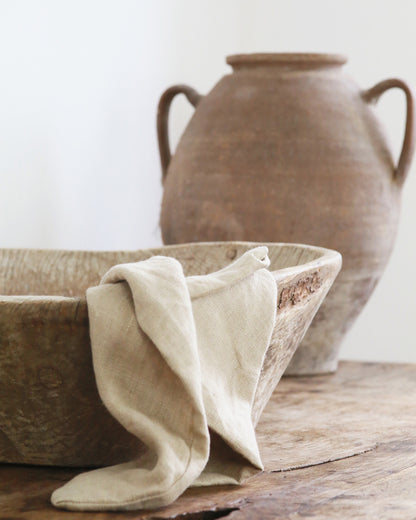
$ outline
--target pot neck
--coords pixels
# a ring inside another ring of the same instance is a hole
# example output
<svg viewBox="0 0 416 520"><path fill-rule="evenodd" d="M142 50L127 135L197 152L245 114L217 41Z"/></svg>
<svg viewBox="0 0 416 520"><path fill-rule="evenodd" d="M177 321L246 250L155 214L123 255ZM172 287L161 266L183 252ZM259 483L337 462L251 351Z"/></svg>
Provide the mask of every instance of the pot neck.
<svg viewBox="0 0 416 520"><path fill-rule="evenodd" d="M275 71L298 71L338 69L347 62L347 58L341 55L317 53L259 53L255 54L241 54L228 56L226 59L227 64L231 65L234 71L256 71L260 70Z"/></svg>

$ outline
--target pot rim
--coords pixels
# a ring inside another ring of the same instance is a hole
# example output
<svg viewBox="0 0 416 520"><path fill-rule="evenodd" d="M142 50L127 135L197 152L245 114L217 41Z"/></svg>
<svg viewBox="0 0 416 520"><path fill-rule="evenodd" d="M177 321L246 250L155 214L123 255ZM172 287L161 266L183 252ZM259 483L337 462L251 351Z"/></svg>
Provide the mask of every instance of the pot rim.
<svg viewBox="0 0 416 520"><path fill-rule="evenodd" d="M319 53L253 53L249 54L237 54L226 56L226 62L233 67L263 65L286 65L299 66L299 65L315 67L339 66L347 63L347 57L341 54Z"/></svg>

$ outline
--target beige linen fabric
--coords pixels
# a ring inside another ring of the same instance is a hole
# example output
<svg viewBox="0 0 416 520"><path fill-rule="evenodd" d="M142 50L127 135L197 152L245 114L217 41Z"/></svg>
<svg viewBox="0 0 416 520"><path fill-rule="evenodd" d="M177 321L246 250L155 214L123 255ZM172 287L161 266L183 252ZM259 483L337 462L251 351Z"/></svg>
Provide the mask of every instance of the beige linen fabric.
<svg viewBox="0 0 416 520"><path fill-rule="evenodd" d="M146 261L115 266L103 278L100 285L87 291L93 361L98 390L105 405L113 416L129 431L146 444L148 452L138 460L81 474L54 492L51 499L54 506L74 510L129 510L160 507L169 504L191 485L236 484L262 468L251 417L252 404L264 356L270 341L276 314L276 283L268 268L267 247L258 247L246 253L232 264L215 273L185 278L180 263L173 258L153 257Z"/></svg>

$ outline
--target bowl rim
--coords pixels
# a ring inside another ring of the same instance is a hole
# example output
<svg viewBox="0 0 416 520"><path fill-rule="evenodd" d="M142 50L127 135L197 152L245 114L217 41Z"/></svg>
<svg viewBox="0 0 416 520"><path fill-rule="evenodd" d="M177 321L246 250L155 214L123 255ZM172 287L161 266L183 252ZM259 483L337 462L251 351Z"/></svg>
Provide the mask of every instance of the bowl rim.
<svg viewBox="0 0 416 520"><path fill-rule="evenodd" d="M125 250L84 250L33 248L0 248L0 255L10 252L24 251L40 253L56 253L101 254L128 253L148 252L156 254L150 254L149 258L158 254L163 250L198 248L221 246L226 247L246 246L254 248L260 246L273 247L293 247L320 253L319 257L302 264L287 267L270 271L277 283L290 275L295 275L325 266L332 266L339 271L342 265L342 255L337 251L323 247L300 243L284 242L264 242L242 241L209 241L205 242L194 242L179 244L164 245L149 248ZM86 294L74 296L48 295L38 295L22 294L4 295L0 294L0 305L4 305L8 303L12 303L16 305L40 305L56 303L62 305L79 305L80 302L86 302Z"/></svg>

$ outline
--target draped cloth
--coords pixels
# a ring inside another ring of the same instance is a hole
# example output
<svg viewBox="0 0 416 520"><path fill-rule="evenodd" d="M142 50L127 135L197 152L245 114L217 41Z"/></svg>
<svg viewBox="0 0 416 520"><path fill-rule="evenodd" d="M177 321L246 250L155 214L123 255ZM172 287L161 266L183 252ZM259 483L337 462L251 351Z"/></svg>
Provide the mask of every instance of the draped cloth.
<svg viewBox="0 0 416 520"><path fill-rule="evenodd" d="M219 271L206 275L185 277L180 263L172 258L157 256L141 262L114 266L103 277L99 286L87 289L87 298L94 371L100 397L111 414L131 433L141 440L147 447L146 453L137 460L80 474L53 493L51 500L56 507L74 510L131 510L160 507L171 503L190 486L225 484L238 484L263 468L251 416L254 397L265 353L269 345L275 321L277 292L276 283L268 269L269 263L267 247L256 247Z"/></svg>

